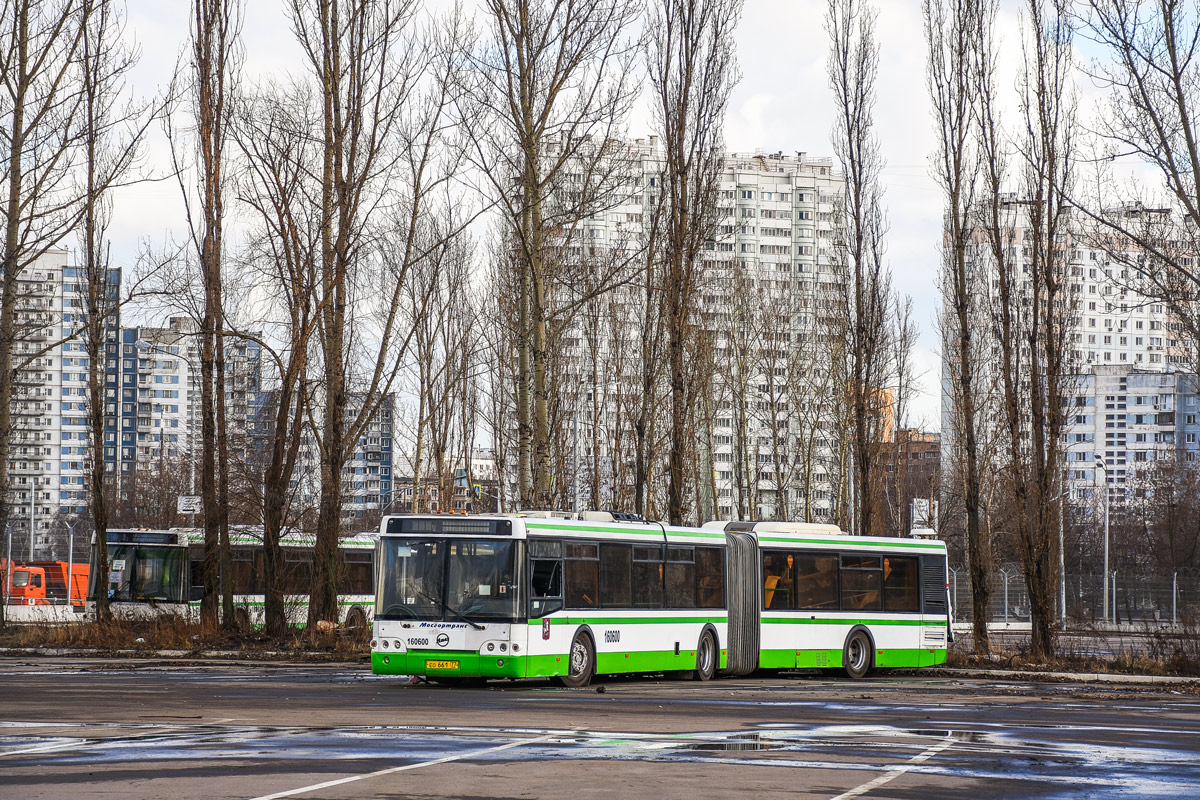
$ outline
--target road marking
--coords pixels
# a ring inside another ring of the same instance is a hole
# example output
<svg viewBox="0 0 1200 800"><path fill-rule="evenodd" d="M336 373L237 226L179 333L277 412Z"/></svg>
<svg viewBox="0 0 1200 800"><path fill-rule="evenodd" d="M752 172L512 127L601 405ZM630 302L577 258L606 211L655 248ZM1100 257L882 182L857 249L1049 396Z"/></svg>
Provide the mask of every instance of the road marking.
<svg viewBox="0 0 1200 800"><path fill-rule="evenodd" d="M459 754L438 759L386 769L362 775L347 777L263 796L255 797L250 800L276 800L341 785L382 776L489 754L510 749L524 745L548 741L559 734L550 733L536 738L516 740L505 744L468 753Z"/></svg>
<svg viewBox="0 0 1200 800"><path fill-rule="evenodd" d="M88 740L73 740L69 742L47 745L34 746L21 749L0 752L0 758L11 756L53 751L58 750L84 746L88 743Z"/></svg>
<svg viewBox="0 0 1200 800"><path fill-rule="evenodd" d="M889 782L911 770L921 763L950 747L954 742L954 737L949 737L909 760L904 764L876 778L831 799L834 800L846 800L863 795L872 790Z"/></svg>

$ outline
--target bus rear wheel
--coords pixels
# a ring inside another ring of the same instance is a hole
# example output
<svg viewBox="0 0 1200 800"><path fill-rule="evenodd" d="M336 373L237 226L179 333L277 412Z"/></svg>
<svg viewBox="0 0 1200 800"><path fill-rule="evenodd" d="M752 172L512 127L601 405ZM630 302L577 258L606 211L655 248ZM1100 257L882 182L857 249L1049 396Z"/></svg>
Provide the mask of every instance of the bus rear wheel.
<svg viewBox="0 0 1200 800"><path fill-rule="evenodd" d="M350 609L347 614L345 622L345 630L347 635L353 642L360 643L365 642L369 637L370 630L365 613L361 608L356 606Z"/></svg>
<svg viewBox="0 0 1200 800"><path fill-rule="evenodd" d="M716 646L712 632L707 630L702 633L697 649L696 658L696 668L692 676L695 681L706 681L711 680L715 673L717 660Z"/></svg>
<svg viewBox="0 0 1200 800"><path fill-rule="evenodd" d="M869 637L862 629L851 632L844 647L843 658L843 669L848 677L855 680L863 678L870 669L872 645Z"/></svg>
<svg viewBox="0 0 1200 800"><path fill-rule="evenodd" d="M594 649L589 636L580 630L574 637L568 656L568 674L559 678L561 684L569 688L582 688L588 686L592 680L595 668L595 662Z"/></svg>

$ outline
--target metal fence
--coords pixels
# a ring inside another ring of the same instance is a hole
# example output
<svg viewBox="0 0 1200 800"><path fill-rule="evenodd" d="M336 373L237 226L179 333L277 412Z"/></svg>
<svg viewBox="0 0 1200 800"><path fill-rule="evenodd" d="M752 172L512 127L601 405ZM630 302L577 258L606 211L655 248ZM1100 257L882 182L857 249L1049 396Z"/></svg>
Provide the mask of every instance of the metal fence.
<svg viewBox="0 0 1200 800"><path fill-rule="evenodd" d="M1083 625L1144 626L1200 622L1200 578L1175 574L1168 576L1126 576L1113 572L1106 584L1100 574L1066 574L1066 626ZM1005 566L990 576L989 620L993 623L1028 623L1030 619L1029 601L1023 572L1017 566ZM967 569L951 569L950 580L955 622L969 622L973 620L971 584ZM1061 617L1061 610L1056 602L1055 613ZM1109 602L1105 618L1105 593Z"/></svg>

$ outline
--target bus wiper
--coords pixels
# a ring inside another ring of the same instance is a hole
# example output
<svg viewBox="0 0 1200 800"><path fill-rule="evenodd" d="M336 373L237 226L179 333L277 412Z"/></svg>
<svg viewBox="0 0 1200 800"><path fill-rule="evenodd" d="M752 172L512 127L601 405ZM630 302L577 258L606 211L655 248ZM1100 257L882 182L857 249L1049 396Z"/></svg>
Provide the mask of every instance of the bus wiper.
<svg viewBox="0 0 1200 800"><path fill-rule="evenodd" d="M415 593L429 601L434 603L441 607L444 611L449 613L478 630L486 630L485 626L477 623L439 599L427 594L420 590L414 589Z"/></svg>

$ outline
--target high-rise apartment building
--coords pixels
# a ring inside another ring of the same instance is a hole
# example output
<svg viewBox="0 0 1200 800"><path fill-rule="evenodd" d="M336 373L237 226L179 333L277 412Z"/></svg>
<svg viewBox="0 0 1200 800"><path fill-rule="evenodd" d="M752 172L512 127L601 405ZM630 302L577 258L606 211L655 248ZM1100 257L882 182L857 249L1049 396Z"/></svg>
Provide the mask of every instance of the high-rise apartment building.
<svg viewBox="0 0 1200 800"><path fill-rule="evenodd" d="M348 521L391 511L395 497L394 448L395 395L390 393L382 399L354 446L342 472L343 518ZM290 486L297 510L316 509L320 495L320 468L318 445L310 430L305 433ZM362 410L363 398L352 394L346 412L347 421L355 420ZM320 411L313 413L319 421Z"/></svg>
<svg viewBox="0 0 1200 800"><path fill-rule="evenodd" d="M1077 500L1093 496L1098 487L1108 486L1113 500L1119 500L1127 496L1127 490L1135 489L1140 473L1157 464L1172 462L1197 467L1200 450L1200 400L1196 375L1150 371L1119 365L1096 365L1088 374L1077 377L1065 444L1066 476L1072 497Z"/></svg>
<svg viewBox="0 0 1200 800"><path fill-rule="evenodd" d="M13 555L41 557L56 554L59 543L51 537L56 516L82 513L86 505L86 464L88 456L87 399L88 358L82 341L76 336L84 320L84 284L79 268L70 266L66 250L50 250L21 273L18 280L14 364L16 376L11 407L13 421L12 446L9 464L9 531L28 548ZM115 350L119 320L115 312L106 322L108 350ZM112 271L108 288L114 299L119 289L120 272Z"/></svg>
<svg viewBox="0 0 1200 800"><path fill-rule="evenodd" d="M1108 467L1108 485L1114 498L1120 498L1140 465L1177 454L1184 460L1195 459L1194 449L1187 448L1187 438L1196 434L1179 427L1190 415L1176 413L1177 404L1196 401L1189 378L1179 373L1190 371L1187 347L1165 304L1138 291L1146 283L1139 271L1140 254L1132 243L1080 212L1072 212L1057 244L1066 258L1066 294L1073 299L1073 329L1070 333L1070 358L1076 372L1065 391L1069 406L1064 437L1065 475L1073 497L1090 496L1097 484L1097 458ZM1020 269L1031 254L1031 234L1026 205L1016 196L1007 196L1001 205L1008 255ZM953 470L954 417L947 364L943 376L942 436L947 443L945 465ZM991 246L980 239L971 246L971 260L984 268L988 287L994 294L999 288L996 276L988 270ZM1109 212L1123 218L1125 224L1139 224L1135 217L1168 214L1136 206ZM984 357L977 367L984 378L999 366L994 357ZM1027 278L1017 289L1027 298L1033 290ZM987 332L991 320L980 319L978 331ZM1168 222L1165 218L1152 221L1159 226Z"/></svg>
<svg viewBox="0 0 1200 800"><path fill-rule="evenodd" d="M712 376L707 398L696 407L709 413L712 436L699 436L700 488L722 517L829 519L836 504L831 421L823 416L822 384L830 375L828 356L819 356L821 316L835 312L840 283L833 266L845 181L830 159L778 153L728 155L719 178L717 230L704 249L697 321L712 344ZM626 439L630 436L629 397L641 384L640 362L644 289L636 283L617 288L602 313L580 313L563 336L567 361L562 385L578 400L567 416L586 426L568 441L581 472L594 462L593 446L598 441L602 475L597 482L611 491L633 480ZM664 158L656 136L628 144L633 168L621 203L584 221L566 248L568 258L607 259L642 247L662 186ZM596 409L604 435L592 437Z"/></svg>

